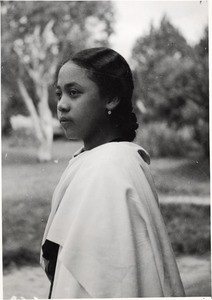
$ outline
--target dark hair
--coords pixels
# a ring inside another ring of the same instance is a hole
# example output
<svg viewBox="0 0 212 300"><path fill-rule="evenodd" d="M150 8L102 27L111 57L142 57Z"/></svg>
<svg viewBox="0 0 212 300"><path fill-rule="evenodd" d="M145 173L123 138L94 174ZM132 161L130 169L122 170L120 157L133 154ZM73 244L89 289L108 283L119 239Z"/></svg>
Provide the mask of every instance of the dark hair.
<svg viewBox="0 0 212 300"><path fill-rule="evenodd" d="M132 141L136 136L135 130L138 128L137 119L133 111L132 102L131 100L134 87L132 73L128 64L124 58L114 50L103 47L94 48L83 50L71 56L66 62L71 61L81 67L87 69L89 78L97 84L101 95L113 97L119 97L120 101L116 108L112 110L112 114L109 116L114 125L120 129L123 140Z"/></svg>

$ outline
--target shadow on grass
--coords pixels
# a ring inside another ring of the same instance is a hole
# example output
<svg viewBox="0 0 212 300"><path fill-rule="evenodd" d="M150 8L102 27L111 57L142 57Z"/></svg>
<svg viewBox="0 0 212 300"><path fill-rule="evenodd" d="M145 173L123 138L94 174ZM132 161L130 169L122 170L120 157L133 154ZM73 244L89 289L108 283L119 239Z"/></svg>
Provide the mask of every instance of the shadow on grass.
<svg viewBox="0 0 212 300"><path fill-rule="evenodd" d="M3 216L2 220L3 238L3 265L5 269L12 266L33 265L39 264L39 256L42 237L50 210L50 204L49 202L37 199L33 199L32 203L17 202L17 200L13 201L8 201L3 204Z"/></svg>
<svg viewBox="0 0 212 300"><path fill-rule="evenodd" d="M210 250L210 206L203 206L191 204L175 204L165 204L161 205L161 210L170 238L174 251L176 255L202 255L209 254Z"/></svg>
<svg viewBox="0 0 212 300"><path fill-rule="evenodd" d="M183 176L185 178L197 178L198 176L199 181L204 181L210 178L210 174L209 161L208 159L199 159L195 160L190 160L188 161L184 164L179 166L177 169L173 170L179 177Z"/></svg>
<svg viewBox="0 0 212 300"><path fill-rule="evenodd" d="M8 271L8 272L15 267L28 266L26 265L35 266L39 265L39 256L35 255L34 251L26 248L20 247L22 248L17 249L17 251L11 250L7 251L7 255L4 255L3 259L3 263L4 269L5 267L4 273Z"/></svg>
<svg viewBox="0 0 212 300"><path fill-rule="evenodd" d="M152 162L151 168L156 187L159 193L169 195L182 195L209 196L210 192L209 188L210 184L210 177L209 160L207 159L198 160L188 159L179 159L168 158L164 159L153 159Z"/></svg>

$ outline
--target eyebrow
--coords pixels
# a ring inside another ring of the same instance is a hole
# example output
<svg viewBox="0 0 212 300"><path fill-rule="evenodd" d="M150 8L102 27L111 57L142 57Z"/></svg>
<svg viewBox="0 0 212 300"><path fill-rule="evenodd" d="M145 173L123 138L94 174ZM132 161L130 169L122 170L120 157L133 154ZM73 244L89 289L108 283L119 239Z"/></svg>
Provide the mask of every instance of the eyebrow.
<svg viewBox="0 0 212 300"><path fill-rule="evenodd" d="M76 86L80 87L80 85L76 82L69 82L71 83L67 83L64 85L64 89L70 88L70 87L78 85ZM57 84L56 89L60 89L62 88L58 85Z"/></svg>

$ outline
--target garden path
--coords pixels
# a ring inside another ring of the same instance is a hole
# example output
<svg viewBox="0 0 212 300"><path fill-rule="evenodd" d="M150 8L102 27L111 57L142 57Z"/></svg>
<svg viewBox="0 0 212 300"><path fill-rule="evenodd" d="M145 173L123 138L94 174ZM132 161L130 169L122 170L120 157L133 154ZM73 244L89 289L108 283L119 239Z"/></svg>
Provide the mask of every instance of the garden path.
<svg viewBox="0 0 212 300"><path fill-rule="evenodd" d="M186 195L174 195L176 196L170 195L160 195L159 193L159 199L160 203L165 204L172 203L181 204L179 203L187 204L204 205L210 205L210 196L204 195L206 196L200 195L202 196Z"/></svg>

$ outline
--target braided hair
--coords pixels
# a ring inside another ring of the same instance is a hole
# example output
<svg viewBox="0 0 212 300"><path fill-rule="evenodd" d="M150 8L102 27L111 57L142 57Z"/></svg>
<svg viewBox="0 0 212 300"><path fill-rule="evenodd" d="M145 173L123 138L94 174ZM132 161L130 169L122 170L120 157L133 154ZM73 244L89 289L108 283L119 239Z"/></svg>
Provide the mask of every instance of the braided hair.
<svg viewBox="0 0 212 300"><path fill-rule="evenodd" d="M114 50L103 47L97 47L99 48L94 48L83 50L71 56L66 62L71 61L77 65L86 69L87 69L89 78L97 84L101 95L112 97L117 97L121 100L118 105L112 111L110 118L115 127L119 128L123 139L127 141L133 141L136 135L136 130L138 127L136 115L134 114L131 100L134 87L132 73L128 64L124 58Z"/></svg>

